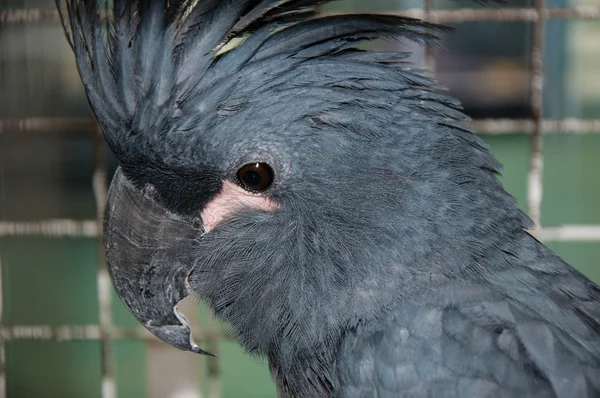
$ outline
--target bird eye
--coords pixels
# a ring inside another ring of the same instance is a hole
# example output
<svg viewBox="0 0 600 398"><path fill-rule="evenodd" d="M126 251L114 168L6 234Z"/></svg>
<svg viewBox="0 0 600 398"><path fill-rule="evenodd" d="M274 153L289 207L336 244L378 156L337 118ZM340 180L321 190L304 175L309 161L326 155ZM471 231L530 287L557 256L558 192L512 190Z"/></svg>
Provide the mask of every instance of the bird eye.
<svg viewBox="0 0 600 398"><path fill-rule="evenodd" d="M273 178L273 170L267 163L253 163L245 165L239 169L237 175L239 182L243 188L249 191L254 192L262 191L266 189L271 185Z"/></svg>

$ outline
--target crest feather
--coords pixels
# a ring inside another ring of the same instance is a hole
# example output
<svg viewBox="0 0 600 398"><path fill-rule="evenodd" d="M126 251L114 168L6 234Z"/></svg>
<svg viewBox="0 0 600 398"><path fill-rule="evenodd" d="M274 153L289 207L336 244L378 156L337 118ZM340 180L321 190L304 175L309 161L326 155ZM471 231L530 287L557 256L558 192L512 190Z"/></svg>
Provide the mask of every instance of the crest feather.
<svg viewBox="0 0 600 398"><path fill-rule="evenodd" d="M185 124L186 113L193 109L193 117L213 117L221 101L225 101L233 83L244 79L243 68L270 59L332 57L340 56L342 63L350 59L342 55L362 41L380 38L397 39L401 37L421 43L435 43L436 37L430 32L443 31L447 28L413 19L386 15L346 15L318 16L315 8L331 0L221 0L183 1L149 0L111 1L57 0L67 38L75 54L78 67L91 105L116 156L122 160L131 160L141 148L153 148L158 154L168 134Z"/></svg>

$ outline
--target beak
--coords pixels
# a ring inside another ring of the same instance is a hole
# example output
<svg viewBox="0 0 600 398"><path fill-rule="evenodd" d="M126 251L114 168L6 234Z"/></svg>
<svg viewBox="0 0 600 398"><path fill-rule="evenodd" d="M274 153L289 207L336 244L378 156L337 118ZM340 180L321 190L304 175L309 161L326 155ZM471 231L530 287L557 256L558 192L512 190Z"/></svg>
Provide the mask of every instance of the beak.
<svg viewBox="0 0 600 398"><path fill-rule="evenodd" d="M109 272L115 288L122 301L135 317L140 322L152 333L162 340L180 349L208 355L212 355L196 345L191 336L191 329L183 315L179 313L176 307L179 302L189 295L186 280L193 267L189 256L195 239L202 233L201 227L194 227L191 221L170 213L156 202L150 189L138 190L119 168L114 177L109 192L105 220L105 251Z"/></svg>

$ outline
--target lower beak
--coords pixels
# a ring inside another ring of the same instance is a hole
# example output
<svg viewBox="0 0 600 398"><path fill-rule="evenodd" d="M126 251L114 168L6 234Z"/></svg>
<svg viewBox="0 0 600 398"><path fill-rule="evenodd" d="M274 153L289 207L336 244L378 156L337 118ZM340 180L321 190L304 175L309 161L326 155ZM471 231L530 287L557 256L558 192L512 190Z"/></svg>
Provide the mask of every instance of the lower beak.
<svg viewBox="0 0 600 398"><path fill-rule="evenodd" d="M186 280L193 267L190 255L194 240L203 232L193 226L191 221L170 213L158 204L153 198L152 192L136 188L119 167L114 177L109 191L105 222L105 244L106 258L110 275L118 295L137 320L143 324L149 331L162 340L180 349L208 355L213 355L199 348L192 339L190 327L183 315L178 312L176 307L179 302L189 295Z"/></svg>

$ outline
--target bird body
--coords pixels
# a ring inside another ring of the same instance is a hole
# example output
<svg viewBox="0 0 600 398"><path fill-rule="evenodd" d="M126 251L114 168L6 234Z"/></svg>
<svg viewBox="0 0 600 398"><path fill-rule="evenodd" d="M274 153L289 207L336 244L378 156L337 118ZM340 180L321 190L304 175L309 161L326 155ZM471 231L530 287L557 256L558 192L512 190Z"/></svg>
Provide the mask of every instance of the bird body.
<svg viewBox="0 0 600 398"><path fill-rule="evenodd" d="M115 1L104 6L95 1L67 0L62 16L89 101L120 166L110 189L105 226L105 245L109 269L118 294L137 319L155 335L181 349L206 353L191 340L189 325L174 307L190 293L207 303L249 354L267 357L280 397L600 397L600 289L526 232L531 224L496 178L501 169L484 142L465 125L459 102L443 93L434 80L408 62L406 53L358 50L360 41L384 38L430 43L447 28L408 18L370 15L317 16L313 7L328 1L291 0Z"/></svg>

